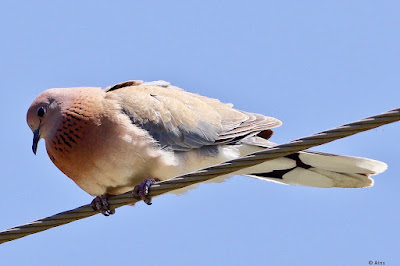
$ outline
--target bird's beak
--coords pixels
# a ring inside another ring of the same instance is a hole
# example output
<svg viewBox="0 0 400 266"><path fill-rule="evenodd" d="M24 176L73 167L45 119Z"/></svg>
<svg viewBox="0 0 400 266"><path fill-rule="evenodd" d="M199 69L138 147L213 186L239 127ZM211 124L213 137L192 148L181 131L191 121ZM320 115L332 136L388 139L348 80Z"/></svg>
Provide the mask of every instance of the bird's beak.
<svg viewBox="0 0 400 266"><path fill-rule="evenodd" d="M35 155L36 155L38 143L40 139L40 127L33 131L34 137L33 135L33 139L32 150Z"/></svg>

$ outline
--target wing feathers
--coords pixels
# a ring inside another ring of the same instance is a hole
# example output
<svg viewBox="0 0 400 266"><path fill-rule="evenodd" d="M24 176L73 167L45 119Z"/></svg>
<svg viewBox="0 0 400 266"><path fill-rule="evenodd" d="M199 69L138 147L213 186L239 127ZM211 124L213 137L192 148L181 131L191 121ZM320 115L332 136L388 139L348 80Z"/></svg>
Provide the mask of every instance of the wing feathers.
<svg viewBox="0 0 400 266"><path fill-rule="evenodd" d="M183 151L210 145L214 145L224 142L236 141L250 135L255 135L262 131L282 125L280 121L274 118L233 109L231 104L220 103L220 101L184 91L178 87L170 86L168 82L162 81L147 82L137 81L127 81L105 89L106 93L117 97L121 107L121 112L127 115L134 124L143 128L163 146L168 147L174 150Z"/></svg>

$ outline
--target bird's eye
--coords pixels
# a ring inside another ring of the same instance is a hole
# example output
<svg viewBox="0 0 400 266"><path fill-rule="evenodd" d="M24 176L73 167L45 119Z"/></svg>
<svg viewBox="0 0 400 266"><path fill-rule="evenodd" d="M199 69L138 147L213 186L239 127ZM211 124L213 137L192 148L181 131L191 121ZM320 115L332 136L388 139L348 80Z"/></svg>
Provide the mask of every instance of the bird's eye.
<svg viewBox="0 0 400 266"><path fill-rule="evenodd" d="M40 107L37 109L37 113L38 117L43 117L45 114L46 113L46 109L44 107Z"/></svg>

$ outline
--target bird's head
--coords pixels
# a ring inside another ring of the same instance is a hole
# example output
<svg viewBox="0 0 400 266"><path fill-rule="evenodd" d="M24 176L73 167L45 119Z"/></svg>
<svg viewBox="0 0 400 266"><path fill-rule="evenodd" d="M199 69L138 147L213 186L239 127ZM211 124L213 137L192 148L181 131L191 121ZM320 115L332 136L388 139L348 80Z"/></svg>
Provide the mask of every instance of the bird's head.
<svg viewBox="0 0 400 266"><path fill-rule="evenodd" d="M59 119L60 108L59 99L61 95L58 92L59 89L50 89L40 94L33 102L29 108L27 114L27 123L34 135L33 138L32 150L36 155L37 147L38 143L41 138L45 138L57 127Z"/></svg>

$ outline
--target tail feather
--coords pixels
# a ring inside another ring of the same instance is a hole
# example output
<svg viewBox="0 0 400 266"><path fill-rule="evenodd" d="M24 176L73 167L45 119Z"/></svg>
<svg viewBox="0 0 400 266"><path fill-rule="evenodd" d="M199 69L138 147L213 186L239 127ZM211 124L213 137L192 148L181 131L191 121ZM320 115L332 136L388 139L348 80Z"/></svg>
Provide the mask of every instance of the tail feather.
<svg viewBox="0 0 400 266"><path fill-rule="evenodd" d="M375 175L387 170L387 165L382 162L370 159L357 157L345 156L306 151L294 154L281 158L273 160L245 169L245 172L238 173L262 180L291 185L296 185L327 188L331 187L354 188L360 188L372 186L374 182L370 175Z"/></svg>
<svg viewBox="0 0 400 266"><path fill-rule="evenodd" d="M326 153L312 152L307 151L299 153L299 157L304 163L313 167L324 169L330 171L344 173L354 173L374 175L381 173L387 169L387 165L384 163L376 160L365 158L348 156L336 155Z"/></svg>

